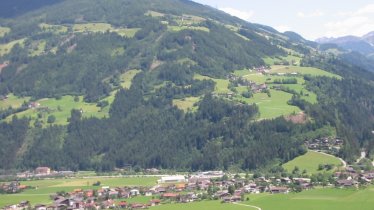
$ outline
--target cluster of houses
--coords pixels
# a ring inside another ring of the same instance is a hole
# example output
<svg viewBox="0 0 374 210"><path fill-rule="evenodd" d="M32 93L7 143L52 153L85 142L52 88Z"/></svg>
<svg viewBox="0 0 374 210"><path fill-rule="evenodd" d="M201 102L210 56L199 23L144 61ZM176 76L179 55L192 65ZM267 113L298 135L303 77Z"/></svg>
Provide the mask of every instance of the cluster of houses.
<svg viewBox="0 0 374 210"><path fill-rule="evenodd" d="M48 205L42 204L35 205L32 209L41 210L47 210L70 209L74 210L95 209L128 208L131 209L142 209L167 203L185 203L198 201L208 199L220 200L223 202L236 202L243 201L245 194L256 194L260 193L281 194L286 194L293 191L313 189L313 183L311 178L281 177L282 178L270 177L242 178L238 176L231 178L221 171L214 171L210 172L202 172L187 176L182 175L170 176L162 176L154 187L115 187L103 186L93 189L76 189L71 192L67 193L62 192L51 195L52 203ZM374 176L374 172L355 171L352 167L347 167L344 171L334 173L334 183L329 184L341 188L346 187L356 187L360 184L367 184L372 183ZM23 201L20 203L3 208L8 210L23 209L31 207L29 201ZM34 171L43 174L52 173L45 168L41 167ZM21 186L19 183L13 182L8 185L9 189L13 189L14 186ZM148 200L148 202L132 202L139 200ZM132 199L141 195L143 199Z"/></svg>
<svg viewBox="0 0 374 210"><path fill-rule="evenodd" d="M342 139L333 137L325 137L321 138L317 138L312 140L309 140L305 141L305 145L306 145L308 149L313 150L323 151L332 154L337 154L340 150L342 148L343 144L344 143Z"/></svg>
<svg viewBox="0 0 374 210"><path fill-rule="evenodd" d="M33 171L28 171L17 173L17 178L33 178L44 177L48 177L65 176L63 177L69 176L73 176L75 173L71 171L53 171L48 167L38 167Z"/></svg>
<svg viewBox="0 0 374 210"><path fill-rule="evenodd" d="M238 86L244 86L249 88L253 93L257 93L262 92L268 89L268 86L265 84L257 84L254 82L246 79L240 76L237 76L233 74L229 74L227 77L227 78L230 82L235 84Z"/></svg>
<svg viewBox="0 0 374 210"><path fill-rule="evenodd" d="M0 191L3 193L11 194L16 193L18 193L28 188L29 187L25 185L21 185L18 181L14 181L9 183L4 183L0 185Z"/></svg>
<svg viewBox="0 0 374 210"><path fill-rule="evenodd" d="M360 171L355 170L352 166L347 166L349 167L346 167L345 171L339 172L335 172L334 176L337 180L335 184L336 186L341 188L348 187L356 187L356 188L361 185L365 185L374 183L374 171L370 171L358 170Z"/></svg>

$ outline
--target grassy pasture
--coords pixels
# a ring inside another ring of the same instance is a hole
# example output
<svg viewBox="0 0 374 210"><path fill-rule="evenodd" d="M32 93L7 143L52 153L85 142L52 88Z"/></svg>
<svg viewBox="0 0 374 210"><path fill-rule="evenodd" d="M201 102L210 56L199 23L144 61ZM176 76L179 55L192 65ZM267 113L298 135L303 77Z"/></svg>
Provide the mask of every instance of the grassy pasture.
<svg viewBox="0 0 374 210"><path fill-rule="evenodd" d="M136 34L136 32L140 30L140 28L115 28L111 25L107 23L86 23L84 24L74 24L73 27L72 26L74 32L87 32L100 33L104 33L108 31L110 32L114 32L122 36L131 38L132 37Z"/></svg>
<svg viewBox="0 0 374 210"><path fill-rule="evenodd" d="M15 114L19 117L30 117L34 122L38 117L38 113L42 113L42 118L38 120L42 120L46 126L47 119L49 115L53 115L57 118L54 124L63 125L68 124L67 120L70 116L72 109L83 109L83 117L97 117L101 118L108 114L104 112L100 112L100 108L95 105L97 104L91 103L85 103L82 96L79 97L79 102L74 102L74 96L64 96L60 99L50 98L41 99L37 101L40 105L40 107L48 107L49 112L39 112L35 109L29 109L25 111ZM5 119L7 120L11 120L13 115L12 115Z"/></svg>
<svg viewBox="0 0 374 210"><path fill-rule="evenodd" d="M10 28L6 27L1 27L0 25L0 38L6 36L4 35L8 33L12 30Z"/></svg>
<svg viewBox="0 0 374 210"><path fill-rule="evenodd" d="M168 30L175 32L178 32L184 30L198 30L206 32L210 32L209 28L204 27L200 26L168 26Z"/></svg>
<svg viewBox="0 0 374 210"><path fill-rule="evenodd" d="M259 108L260 114L259 119L270 119L285 115L289 115L293 113L299 113L301 110L297 107L288 105L287 103L291 98L292 96L293 95L282 91L270 90L271 96L270 98L266 93L258 93L253 95L253 97L248 99L243 97L237 97L236 99L240 101L243 101L249 104L256 104Z"/></svg>
<svg viewBox="0 0 374 210"><path fill-rule="evenodd" d="M49 195L55 193L59 191L71 192L75 189L96 189L101 188L92 186L93 183L100 181L102 186L116 187L119 186L151 186L155 185L158 178L156 177L135 177L113 178L107 178L95 177L97 178L82 179L84 178L60 179L43 180L27 181L21 182L22 185L37 187L37 189L33 189L27 190L19 194L0 195L0 207L11 204L18 203L23 200L28 200L34 205L39 203L43 203L47 204L53 202L49 199Z"/></svg>
<svg viewBox="0 0 374 210"><path fill-rule="evenodd" d="M193 106L201 99L198 97L186 97L188 98L180 99L174 99L173 101L173 105L178 107L180 109L185 111L186 113L189 110L193 111L197 109L197 107Z"/></svg>
<svg viewBox="0 0 374 210"><path fill-rule="evenodd" d="M216 83L214 93L221 94L223 94L231 92L228 88L229 82L230 84L229 80L223 79L215 79L210 77L197 74L195 74L194 77L195 80L212 80Z"/></svg>
<svg viewBox="0 0 374 210"><path fill-rule="evenodd" d="M37 41L32 44L33 45L31 49L29 49L29 55L32 56L38 56L45 52L45 48L47 43L46 42L45 40L40 40L42 41Z"/></svg>
<svg viewBox="0 0 374 210"><path fill-rule="evenodd" d="M16 44L21 44L19 45L23 46L23 44L25 40L26 39L18 39L20 40L15 40L5 44L0 44L0 56L3 56L9 53Z"/></svg>
<svg viewBox="0 0 374 210"><path fill-rule="evenodd" d="M261 207L264 210L337 210L351 210L355 209L366 210L372 210L374 205L374 189L372 186L362 190L350 189L337 189L333 188L323 189L315 189L295 194L293 193L285 195L284 194L272 195L269 194L265 195L262 194L258 195L250 195L250 201L244 202L244 203Z"/></svg>
<svg viewBox="0 0 374 210"><path fill-rule="evenodd" d="M309 151L304 155L300 156L284 164L283 167L289 171L290 172L297 166L302 172L304 169L308 171L306 172L309 174L317 173L323 171L318 171L318 165L321 164L334 164L335 166L339 166L342 164L340 160L338 158L326 155L326 154L319 153L314 151Z"/></svg>
<svg viewBox="0 0 374 210"><path fill-rule="evenodd" d="M341 79L341 77L337 75L320 69L312 67L308 67L290 66L275 65L271 67L271 72L274 73L293 73L295 72L303 75L320 76L332 77L333 78Z"/></svg>
<svg viewBox="0 0 374 210"><path fill-rule="evenodd" d="M226 203L223 204L218 201L200 201L202 202L197 202L181 204L169 204L152 207L151 208L151 209L158 210L256 210L255 208L244 206Z"/></svg>
<svg viewBox="0 0 374 210"><path fill-rule="evenodd" d="M26 101L27 103L30 99L30 97L19 97L12 94L9 94L8 97L8 99L0 101L0 109L6 109L10 107L14 108L18 108L22 106L22 104Z"/></svg>
<svg viewBox="0 0 374 210"><path fill-rule="evenodd" d="M42 24L39 24L40 29L41 29L45 32L51 32L55 34L66 33L68 32L68 28L67 26L59 25L52 25L44 23L40 23Z"/></svg>
<svg viewBox="0 0 374 210"><path fill-rule="evenodd" d="M157 17L162 17L166 15L163 13L158 12L149 10L149 12L148 10L145 14L146 16Z"/></svg>

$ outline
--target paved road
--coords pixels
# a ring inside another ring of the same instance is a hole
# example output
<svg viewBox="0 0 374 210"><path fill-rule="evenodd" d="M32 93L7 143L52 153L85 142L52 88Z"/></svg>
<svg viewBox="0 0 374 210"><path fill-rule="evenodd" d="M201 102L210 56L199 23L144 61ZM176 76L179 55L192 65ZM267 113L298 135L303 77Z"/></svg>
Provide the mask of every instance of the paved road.
<svg viewBox="0 0 374 210"><path fill-rule="evenodd" d="M262 210L262 208L255 206L243 204L234 202L233 204L238 205L245 206L257 209L258 210Z"/></svg>

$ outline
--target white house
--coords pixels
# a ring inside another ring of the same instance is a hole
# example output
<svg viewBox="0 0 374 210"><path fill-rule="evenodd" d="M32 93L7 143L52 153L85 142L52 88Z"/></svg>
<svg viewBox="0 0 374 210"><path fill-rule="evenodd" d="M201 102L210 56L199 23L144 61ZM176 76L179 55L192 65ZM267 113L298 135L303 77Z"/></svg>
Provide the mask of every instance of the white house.
<svg viewBox="0 0 374 210"><path fill-rule="evenodd" d="M175 175L177 176L171 176L161 177L160 181L159 179L158 182L159 183L176 183L187 182L186 178L184 176L180 175Z"/></svg>

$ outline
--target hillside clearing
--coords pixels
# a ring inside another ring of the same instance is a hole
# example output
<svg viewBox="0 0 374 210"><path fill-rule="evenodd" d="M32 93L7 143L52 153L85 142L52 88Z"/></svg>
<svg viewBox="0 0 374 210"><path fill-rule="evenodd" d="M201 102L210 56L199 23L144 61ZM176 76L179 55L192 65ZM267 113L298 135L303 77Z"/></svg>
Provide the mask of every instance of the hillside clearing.
<svg viewBox="0 0 374 210"><path fill-rule="evenodd" d="M6 36L4 35L8 33L12 30L10 28L6 27L1 27L0 25L0 38Z"/></svg>
<svg viewBox="0 0 374 210"><path fill-rule="evenodd" d="M343 164L342 163L338 158L321 153L314 151L309 151L304 155L300 156L290 161L283 165L283 166L288 172L292 172L293 169L297 166L300 170L301 171L306 170L308 174L312 174L322 172L324 171L318 171L318 166L321 164L325 165L328 164L332 164L336 166L340 166Z"/></svg>

